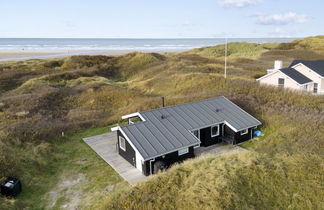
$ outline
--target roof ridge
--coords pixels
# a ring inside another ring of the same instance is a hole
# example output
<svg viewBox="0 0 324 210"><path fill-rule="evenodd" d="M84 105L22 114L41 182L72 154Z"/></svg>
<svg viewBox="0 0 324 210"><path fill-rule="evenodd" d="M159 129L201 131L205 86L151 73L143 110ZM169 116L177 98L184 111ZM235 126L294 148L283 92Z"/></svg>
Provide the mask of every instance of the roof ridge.
<svg viewBox="0 0 324 210"><path fill-rule="evenodd" d="M177 106L178 106L194 103L201 102L205 101L212 100L219 98L223 98L221 97L227 98L224 96L220 96L216 97L210 98L194 101L192 101L180 104L173 105L164 107L159 107L161 108L152 109L138 112L141 113L142 113L155 110L161 110L174 107Z"/></svg>

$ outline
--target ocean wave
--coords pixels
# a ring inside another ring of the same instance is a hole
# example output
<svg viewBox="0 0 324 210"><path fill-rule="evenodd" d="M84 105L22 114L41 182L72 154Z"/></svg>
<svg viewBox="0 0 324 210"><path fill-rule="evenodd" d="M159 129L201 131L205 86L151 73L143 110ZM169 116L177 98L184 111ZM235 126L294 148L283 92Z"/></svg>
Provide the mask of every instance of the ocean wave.
<svg viewBox="0 0 324 210"><path fill-rule="evenodd" d="M224 43L224 39L153 39L8 39L0 38L0 50L16 50L18 51L23 50L58 51L81 50L186 50L195 48L215 45ZM272 42L281 42L290 41L294 39L266 39L229 39L229 42L234 41L243 41L259 43Z"/></svg>

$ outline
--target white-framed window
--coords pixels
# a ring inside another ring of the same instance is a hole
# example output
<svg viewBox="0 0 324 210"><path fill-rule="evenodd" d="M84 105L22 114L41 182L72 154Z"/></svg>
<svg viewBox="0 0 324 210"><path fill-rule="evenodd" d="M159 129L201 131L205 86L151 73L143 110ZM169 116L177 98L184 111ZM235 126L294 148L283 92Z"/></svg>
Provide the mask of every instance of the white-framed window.
<svg viewBox="0 0 324 210"><path fill-rule="evenodd" d="M239 132L241 133L239 134L244 135L248 133L248 129L245 129Z"/></svg>
<svg viewBox="0 0 324 210"><path fill-rule="evenodd" d="M217 126L212 126L211 129L211 137L219 136L219 125L215 125Z"/></svg>
<svg viewBox="0 0 324 210"><path fill-rule="evenodd" d="M313 92L313 93L317 93L318 91L318 83L314 83Z"/></svg>
<svg viewBox="0 0 324 210"><path fill-rule="evenodd" d="M285 79L283 78L278 78L278 87L284 87Z"/></svg>
<svg viewBox="0 0 324 210"><path fill-rule="evenodd" d="M185 148L180 150L179 149L178 154L180 156L186 154L189 152L189 148Z"/></svg>
<svg viewBox="0 0 324 210"><path fill-rule="evenodd" d="M119 147L124 151L126 151L126 141L124 137L120 136L119 137Z"/></svg>

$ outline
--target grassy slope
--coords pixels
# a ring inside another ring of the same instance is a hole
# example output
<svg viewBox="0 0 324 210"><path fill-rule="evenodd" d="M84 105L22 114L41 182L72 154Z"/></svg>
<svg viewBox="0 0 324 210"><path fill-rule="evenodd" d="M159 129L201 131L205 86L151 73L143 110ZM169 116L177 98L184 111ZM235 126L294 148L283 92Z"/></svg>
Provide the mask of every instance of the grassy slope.
<svg viewBox="0 0 324 210"><path fill-rule="evenodd" d="M54 201L58 207L75 201L77 205L91 206L97 204L103 208L150 207L170 209L177 207L185 209L187 205L205 208L209 207L230 208L255 208L260 206L278 208L306 208L318 206L322 196L321 168L320 161L324 158L320 152L323 147L323 97L316 97L265 87L259 87L254 80L273 64L273 59L283 59L286 63L293 59L324 58L321 46L312 42L324 39L321 36L296 41L292 44L277 45L235 44L230 45L229 78L226 82L222 77L223 60L221 53L222 46L195 50L184 53L167 55L134 53L118 57L94 56L76 56L65 59L23 61L0 64L1 93L0 100L0 177L10 174L21 177L28 190L36 193L30 194L25 191L13 205L1 200L8 207L23 207L44 208L52 203L50 196L54 192L59 195ZM56 140L62 131L79 131L86 128L106 125L118 121L120 115L159 106L160 95L166 96L168 105L220 95L224 95L233 100L263 121L265 137L252 141L244 145L258 152L252 155L230 156L221 161L214 158L206 160L196 160L177 167L147 183L134 188L130 188L81 141L81 136L90 135L86 133L78 133L63 141ZM112 192L117 183L121 183L122 188L127 188L123 193L110 196L103 205L95 199L106 189ZM81 172L84 184L78 184L59 190L65 177L78 177ZM85 156L90 160L80 164L78 160ZM205 198L212 195L213 199L190 202ZM91 179L97 171L100 175L95 180ZM76 199L65 195L70 194L75 195ZM34 202L41 197L41 203ZM188 189L181 193L187 185ZM16 167L10 167L9 162ZM80 188L82 193L78 195ZM77 198L83 198L77 202Z"/></svg>
<svg viewBox="0 0 324 210"><path fill-rule="evenodd" d="M265 137L249 142L245 146L258 152L242 156L237 155L221 158L198 159L173 168L169 171L159 175L148 182L109 197L102 207L104 209L230 209L317 209L321 207L323 200L323 158L322 150L324 145L323 126L323 112L324 104L323 97L304 96L291 92L265 87L260 87L253 82L246 81L244 77L255 76L250 74L239 74L236 70L242 63L234 63L232 69L237 74L236 78L232 75L226 83L218 73L210 73L201 66L193 65L199 59L217 66L217 54L214 59L210 54L199 53L200 51L211 50L207 48L186 53L192 56L176 58L182 62L174 69L172 63L167 71L159 71L153 74L141 75L139 80L136 76L132 76L128 86L153 94L163 95L174 99L167 102L171 104L218 95L226 95L263 120ZM287 62L293 59L302 58L309 58L308 52L311 51L314 59L322 59L324 54L318 54L318 47L314 53L311 47L306 49L306 54L301 53L300 48L297 43L293 49L281 49L282 45L273 48L262 52L257 60L242 60L257 67L267 63L272 63L274 57L284 54L281 58ZM192 54L197 53L209 59L205 60ZM236 54L232 60L241 61ZM258 72L258 68L251 72ZM244 49L242 55L246 55ZM300 43L304 40L295 42ZM217 68L213 72L217 72Z"/></svg>
<svg viewBox="0 0 324 210"><path fill-rule="evenodd" d="M289 209L321 209L322 190L319 180L318 174L306 174L305 170L317 170L322 159L316 159L306 165L304 164L303 157L298 158L286 156L284 158L285 162L280 158L271 159L266 156L251 154L232 155L215 158L211 157L207 158L203 157L174 167L166 173L158 175L146 183L119 193L109 197L108 201L102 204L102 209Z"/></svg>
<svg viewBox="0 0 324 210"><path fill-rule="evenodd" d="M82 202L77 201L79 206L81 202L84 207L88 207L98 199L103 198L118 188L120 189L128 185L116 172L99 157L83 142L82 138L95 135L109 131L108 127L101 127L99 128L89 129L73 134L69 134L64 137L59 138L48 144L36 144L30 145L26 148L18 148L14 151L27 161L21 167L25 170L20 177L23 183L23 192L13 204L16 208L21 209L25 207L32 209L46 209L48 208L59 209L64 205L75 202L75 199L82 199ZM64 185L65 182L73 181L75 177L81 177L80 182L73 183L70 185ZM1 200L9 208L10 200Z"/></svg>
<svg viewBox="0 0 324 210"><path fill-rule="evenodd" d="M131 188L111 196L102 204L101 209L127 209L131 208L138 209L254 209L320 209L323 201L323 172L324 168L322 164L323 158L321 152L323 148L323 126L319 128L302 117L289 116L289 120L277 113L267 113L261 118L269 125L262 129L266 135L258 140L253 140L249 149L256 151L256 153L241 154L215 158L200 158L191 160L155 177L147 183L142 184L135 188ZM305 133L305 129L298 130L307 126L310 130Z"/></svg>

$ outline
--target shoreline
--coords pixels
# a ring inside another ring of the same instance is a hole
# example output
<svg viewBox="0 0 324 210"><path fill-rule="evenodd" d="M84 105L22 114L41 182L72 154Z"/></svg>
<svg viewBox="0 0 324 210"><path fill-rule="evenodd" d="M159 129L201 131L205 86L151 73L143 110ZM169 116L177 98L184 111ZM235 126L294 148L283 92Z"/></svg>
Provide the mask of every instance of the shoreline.
<svg viewBox="0 0 324 210"><path fill-rule="evenodd" d="M179 52L186 51L184 50L90 50L86 51L82 50L75 50L57 51L53 51L31 50L19 50L21 51L13 50L4 50L0 51L0 62L20 61L34 59L41 59L60 58L67 57L75 55L98 55L115 56L127 54L133 52L138 52L151 53L153 52L158 53Z"/></svg>

